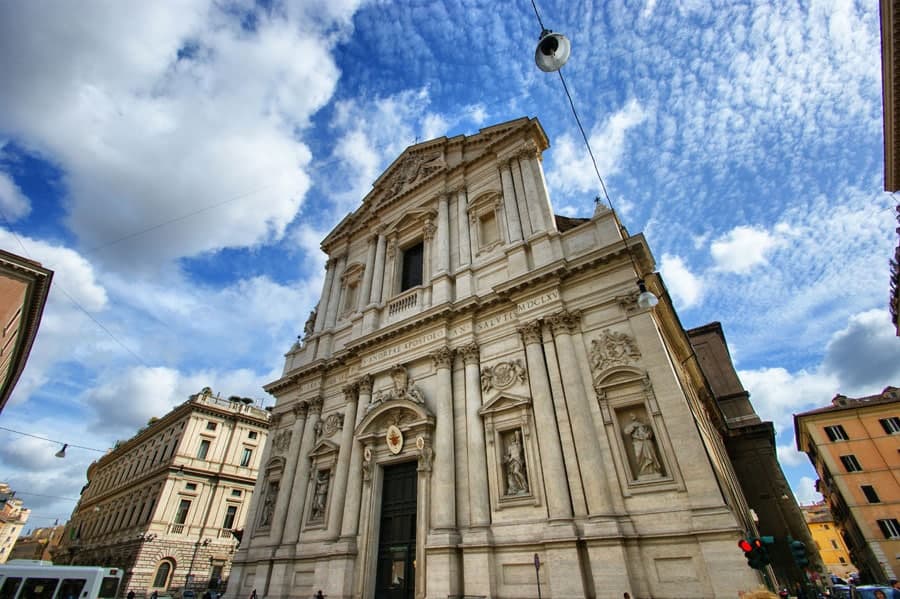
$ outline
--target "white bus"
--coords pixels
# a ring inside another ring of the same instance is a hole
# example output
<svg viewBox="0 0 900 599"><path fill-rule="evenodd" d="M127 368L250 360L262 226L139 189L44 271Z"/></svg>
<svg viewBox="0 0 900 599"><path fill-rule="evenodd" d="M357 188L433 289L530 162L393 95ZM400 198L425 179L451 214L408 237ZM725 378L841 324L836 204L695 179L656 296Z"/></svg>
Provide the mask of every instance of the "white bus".
<svg viewBox="0 0 900 599"><path fill-rule="evenodd" d="M12 560L0 566L0 599L115 599L120 585L122 576L122 569L85 566L57 566L48 561L32 560Z"/></svg>

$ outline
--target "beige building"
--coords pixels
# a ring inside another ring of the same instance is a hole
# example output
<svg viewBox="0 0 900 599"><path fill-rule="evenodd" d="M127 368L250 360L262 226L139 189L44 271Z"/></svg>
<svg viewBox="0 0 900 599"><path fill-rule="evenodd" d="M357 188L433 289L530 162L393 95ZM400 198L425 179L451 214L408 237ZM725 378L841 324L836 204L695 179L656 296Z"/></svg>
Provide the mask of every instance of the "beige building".
<svg viewBox="0 0 900 599"><path fill-rule="evenodd" d="M830 511L827 504L823 501L801 507L816 548L828 572L844 579L848 578L850 574L859 571L851 561L847 547Z"/></svg>
<svg viewBox="0 0 900 599"><path fill-rule="evenodd" d="M900 575L900 388L888 387L880 394L854 399L837 394L830 406L795 415L794 422L798 450L806 452L819 475L818 488L828 505L839 527L853 563L857 566L863 580L869 582L884 582Z"/></svg>
<svg viewBox="0 0 900 599"><path fill-rule="evenodd" d="M53 555L57 553L58 547L64 536L65 524L52 527L45 527L34 529L26 535L19 538L12 550L9 559L19 559L52 561Z"/></svg>
<svg viewBox="0 0 900 599"><path fill-rule="evenodd" d="M409 147L375 183L372 192L322 241L329 258L321 301L306 323L304 339L287 353L283 376L265 388L278 399L253 510L231 576L228 597L306 598L320 589L330 598L538 597L554 597L732 597L761 583L736 544L753 523L706 402L712 401L688 338L676 317L643 236L626 236L614 213L600 205L591 219L554 216L540 161L549 141L537 120L524 118L481 130L477 135L437 139ZM637 299L641 275L660 300L655 309Z"/></svg>
<svg viewBox="0 0 900 599"><path fill-rule="evenodd" d="M36 336L48 295L53 272L43 267L37 262L0 250L0 411L2 411L24 368Z"/></svg>
<svg viewBox="0 0 900 599"><path fill-rule="evenodd" d="M6 563L30 515L30 510L24 507L22 500L15 498L15 492L5 483L0 483L0 563Z"/></svg>
<svg viewBox="0 0 900 599"><path fill-rule="evenodd" d="M214 395L208 387L161 418L153 420L132 438L121 443L89 467L86 486L67 526L67 531L54 562L124 568L123 593L133 589L139 596L156 591L162 594L180 588L203 589L220 586L227 580L237 540L233 532L241 530L247 515L269 425L269 412L253 405L253 400L234 397L227 400Z"/></svg>

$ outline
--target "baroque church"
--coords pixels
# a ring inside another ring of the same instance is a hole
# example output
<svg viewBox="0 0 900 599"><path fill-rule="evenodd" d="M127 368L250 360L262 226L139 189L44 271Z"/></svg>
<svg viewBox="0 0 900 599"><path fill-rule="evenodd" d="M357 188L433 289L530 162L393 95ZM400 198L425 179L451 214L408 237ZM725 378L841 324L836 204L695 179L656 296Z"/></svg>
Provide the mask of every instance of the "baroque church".
<svg viewBox="0 0 900 599"><path fill-rule="evenodd" d="M230 578L228 597L308 598L320 590L331 599L590 597L733 597L760 584L736 543L754 525L724 446L708 413L709 388L642 235L628 235L614 212L599 205L592 218L567 218L553 214L540 159L550 142L537 119L523 118L479 130L478 134L437 139L411 146L381 175L364 201L321 242L329 258L321 300L307 321L303 338L288 351L282 376L265 387L277 400L251 510ZM660 299L656 307L637 302L639 278Z"/></svg>

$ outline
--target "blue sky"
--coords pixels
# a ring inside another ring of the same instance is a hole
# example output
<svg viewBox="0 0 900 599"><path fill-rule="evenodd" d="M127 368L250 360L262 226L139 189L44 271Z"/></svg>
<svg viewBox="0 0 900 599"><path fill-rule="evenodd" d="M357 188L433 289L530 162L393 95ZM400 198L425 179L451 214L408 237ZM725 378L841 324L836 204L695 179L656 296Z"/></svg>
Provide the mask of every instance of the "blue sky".
<svg viewBox="0 0 900 599"><path fill-rule="evenodd" d="M590 216L598 186L557 75L541 73L531 61L540 30L530 3L480 0L244 2L185 1L176 3L24 2L0 5L0 247L37 259L57 273L28 367L0 420L1 426L103 450L208 385L224 395L251 396L272 404L260 386L280 376L284 357L318 298L325 270L318 242L347 212L356 208L379 174L408 145L443 135L470 134L485 126L524 116L538 117L552 142L543 162L554 207L561 215ZM900 341L892 335L887 309L889 260L896 242L895 199L884 193L878 4L840 0L785 2L578 2L538 3L544 25L572 39L572 56L564 72L615 206L631 232L644 231L686 327L721 321L737 367L760 415L775 422L781 461L800 500L812 501L814 473L793 447L791 413L827 404L837 391L854 397L900 383ZM53 457L54 445L0 430L0 473L33 509L35 527L68 518L95 452L73 448L64 462Z"/></svg>

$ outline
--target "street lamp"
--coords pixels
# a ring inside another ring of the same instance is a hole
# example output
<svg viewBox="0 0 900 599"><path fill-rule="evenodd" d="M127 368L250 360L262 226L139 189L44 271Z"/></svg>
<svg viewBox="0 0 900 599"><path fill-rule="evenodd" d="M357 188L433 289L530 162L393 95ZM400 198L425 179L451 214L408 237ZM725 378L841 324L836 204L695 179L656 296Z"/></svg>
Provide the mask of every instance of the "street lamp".
<svg viewBox="0 0 900 599"><path fill-rule="evenodd" d="M194 549L185 580L185 589L188 589L191 584L192 578L191 580L193 566L199 549L201 546L205 547L209 545L212 541L208 538L201 541L199 540L194 543Z"/></svg>

